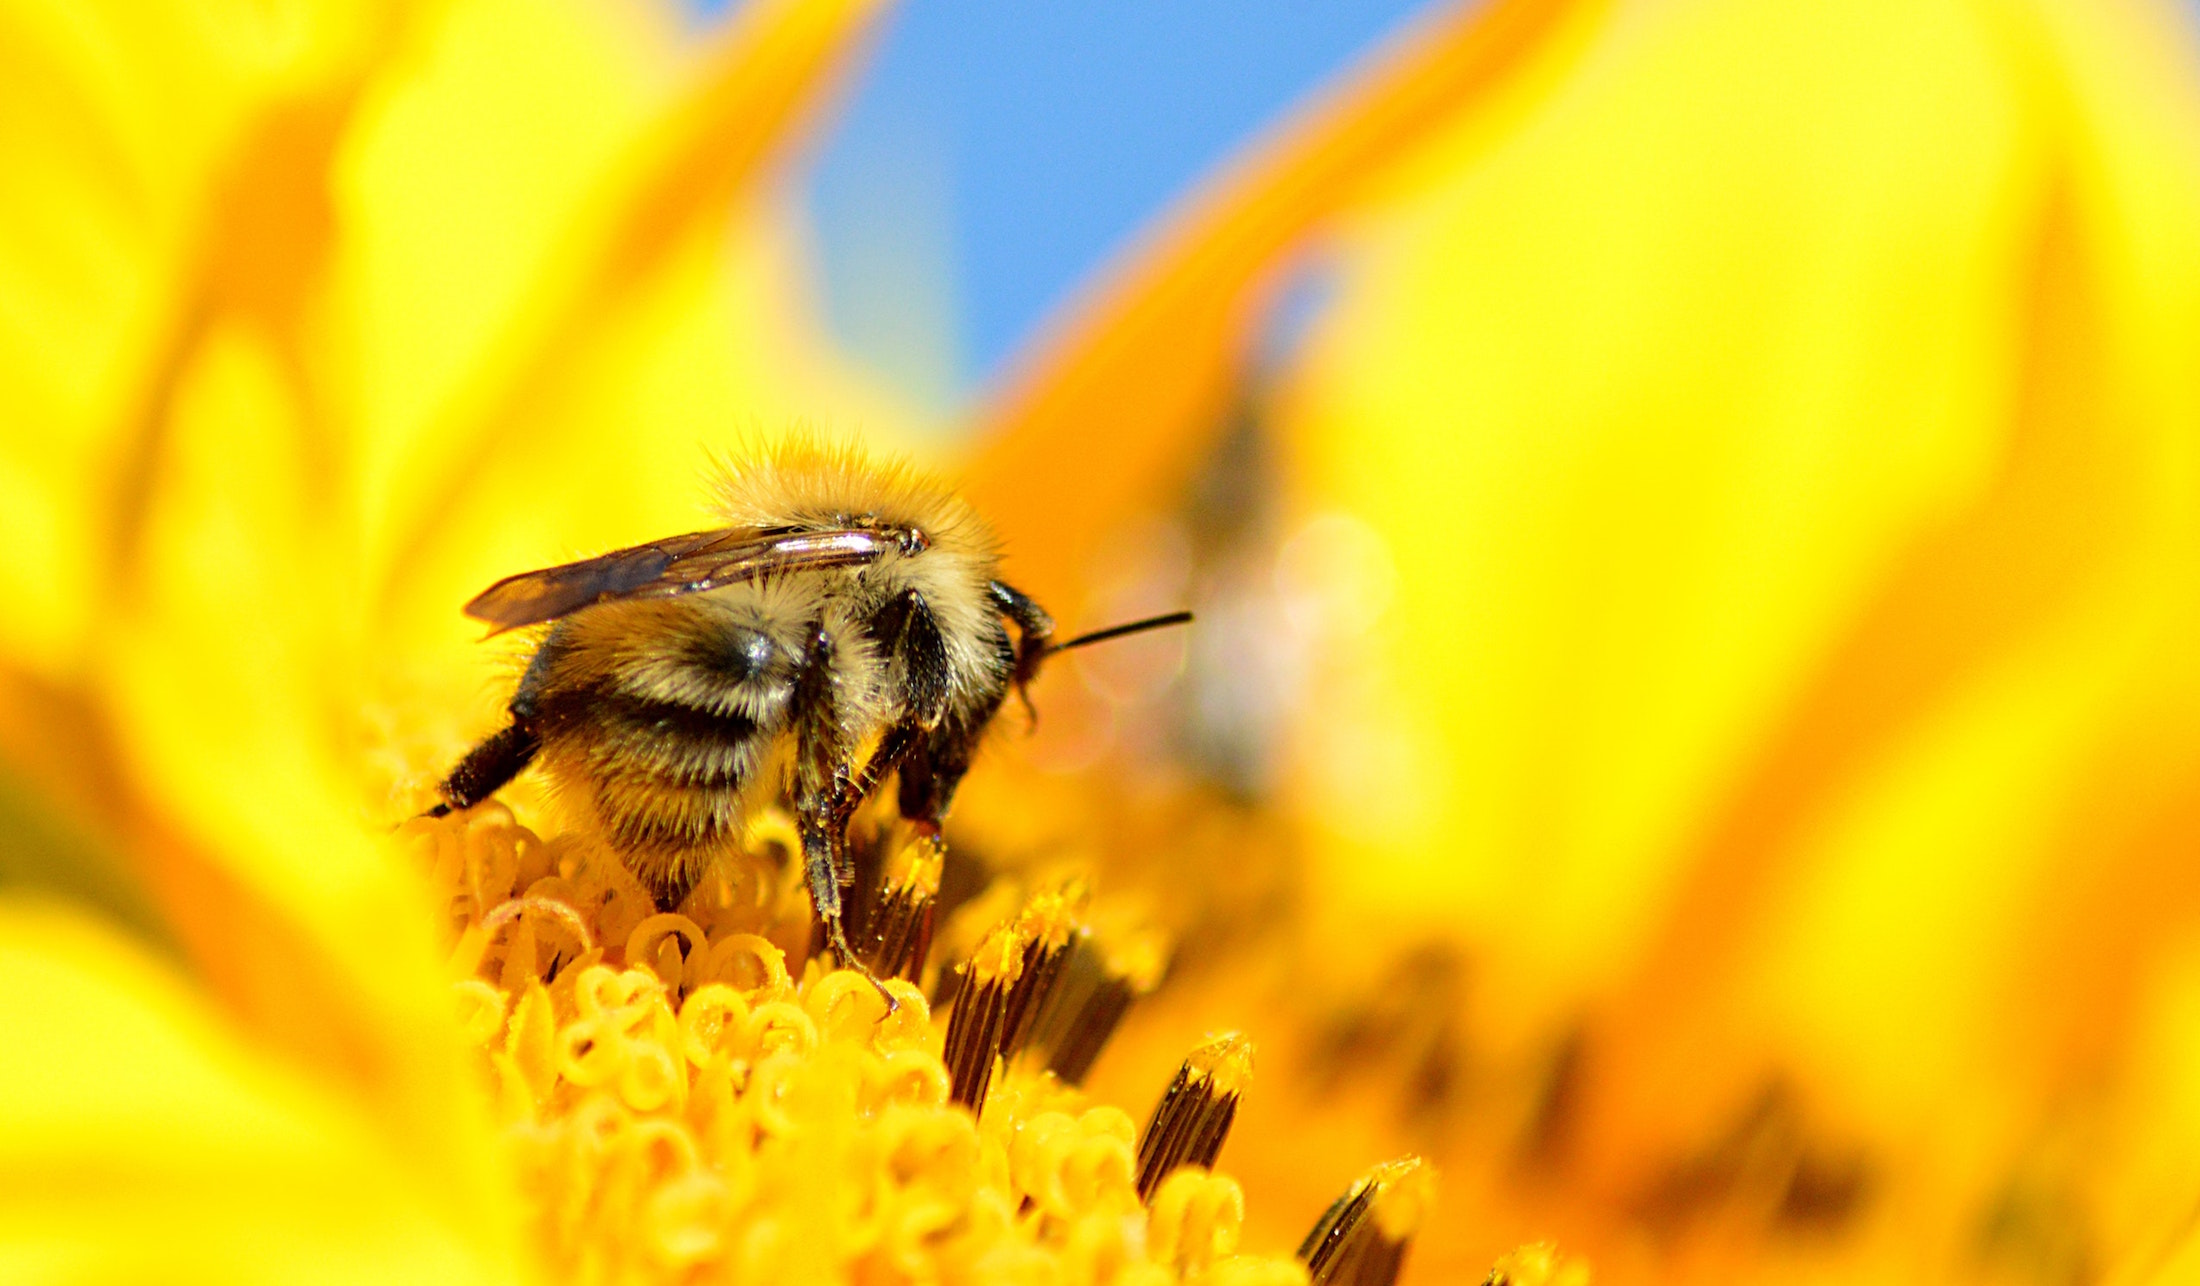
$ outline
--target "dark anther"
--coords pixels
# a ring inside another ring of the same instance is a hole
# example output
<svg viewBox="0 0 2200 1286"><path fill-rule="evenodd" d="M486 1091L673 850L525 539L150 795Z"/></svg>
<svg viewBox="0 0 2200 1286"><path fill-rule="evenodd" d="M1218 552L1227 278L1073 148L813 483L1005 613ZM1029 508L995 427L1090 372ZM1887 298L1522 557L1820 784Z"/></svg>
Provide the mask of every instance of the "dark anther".
<svg viewBox="0 0 2200 1286"><path fill-rule="evenodd" d="M1045 1067L1067 1084L1080 1085L1134 1001L1152 992L1163 972L1167 960L1158 935L1148 933L1107 935L1087 927L1073 935L1065 957L1023 1047L1027 1055L1042 1060Z"/></svg>
<svg viewBox="0 0 2200 1286"><path fill-rule="evenodd" d="M886 854L876 875L876 892L858 902L858 913L851 923L851 942L859 958L880 977L900 977L917 983L929 950L944 857L943 847L934 836L919 836ZM859 887L869 882L859 876Z"/></svg>
<svg viewBox="0 0 2200 1286"><path fill-rule="evenodd" d="M945 1035L942 1056L949 1073L952 1100L977 1112L981 1110L999 1052L1011 996L1022 974L1025 942L1014 926L1001 926L986 937L962 968L961 982Z"/></svg>
<svg viewBox="0 0 2200 1286"><path fill-rule="evenodd" d="M1308 1266L1310 1286L1392 1286L1400 1273L1407 1250L1433 1199L1433 1170L1418 1158L1410 1156L1376 1166L1360 1178L1321 1216L1298 1250L1298 1258Z"/></svg>
<svg viewBox="0 0 2200 1286"><path fill-rule="evenodd" d="M1078 920L1087 892L1080 883L1034 896L1024 907L1015 924L1024 944L1020 976L1008 999L999 1051L1004 1058L1013 1059L1027 1048L1038 1019L1051 1002L1056 985L1079 928Z"/></svg>
<svg viewBox="0 0 2200 1286"><path fill-rule="evenodd" d="M1137 1187L1141 1199L1149 1199L1166 1176L1184 1164L1210 1168L1228 1136L1241 1095L1250 1082L1254 1051L1250 1040L1231 1032L1207 1042L1188 1054L1159 1102L1139 1143Z"/></svg>

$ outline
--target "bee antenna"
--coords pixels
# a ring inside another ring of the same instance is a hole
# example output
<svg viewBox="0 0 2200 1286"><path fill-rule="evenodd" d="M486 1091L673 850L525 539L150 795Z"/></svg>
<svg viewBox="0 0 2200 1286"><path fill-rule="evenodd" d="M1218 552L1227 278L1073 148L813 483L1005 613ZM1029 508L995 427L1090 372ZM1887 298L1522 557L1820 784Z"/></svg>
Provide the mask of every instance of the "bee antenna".
<svg viewBox="0 0 2200 1286"><path fill-rule="evenodd" d="M1187 609L1168 613L1092 631L1048 648L1049 653L1064 651L1151 630L1190 623L1193 619L1193 613Z"/></svg>

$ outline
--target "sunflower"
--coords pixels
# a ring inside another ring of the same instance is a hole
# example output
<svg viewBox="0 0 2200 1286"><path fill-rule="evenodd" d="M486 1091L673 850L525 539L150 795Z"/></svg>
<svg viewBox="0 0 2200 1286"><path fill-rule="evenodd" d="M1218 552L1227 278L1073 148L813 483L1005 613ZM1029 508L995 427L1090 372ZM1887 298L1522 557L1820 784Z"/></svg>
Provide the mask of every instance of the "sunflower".
<svg viewBox="0 0 2200 1286"><path fill-rule="evenodd" d="M1009 539L1020 584L1080 621L1174 576L1204 614L1186 710L1135 667L1054 683L1038 737L1005 740L957 811L957 881L885 832L869 848L873 927L937 915L929 949L890 933L899 1010L817 961L770 826L705 900L660 914L580 835L541 835L524 792L462 818L410 823L435 775L494 721L501 680L452 607L504 572L659 534L693 512L698 442L807 419L913 443L917 417L832 350L806 304L799 225L771 178L876 6L756 0L701 38L653 10L486 0L396 6L303 3L0 8L6 199L0 201L1 450L0 971L18 1036L0 1067L1 1276L35 1279L994 1277L1378 1281L1479 1275L1505 1248L1555 1235L1610 1280L2145 1280L2192 1266L2195 1045L2195 439L2200 419L2200 111L2183 36L2142 0L1787 4L1511 0L1433 11L1215 179L1050 330L980 416L968 490ZM1577 1281L1581 1270L1540 1247L1505 1254L1493 1280Z"/></svg>
<svg viewBox="0 0 2200 1286"><path fill-rule="evenodd" d="M1245 1196L1214 1164L1251 1071L1250 1045L1224 1036L1193 1048L1146 1123L1074 1088L1127 1003L1156 983L1167 946L1070 882L970 898L928 950L942 853L881 846L860 928L895 991L890 1013L860 974L825 969L769 817L745 854L676 911L660 911L587 834L537 836L500 805L418 819L435 777L490 717L501 681L450 606L510 565L652 532L692 506L702 444L754 425L855 421L890 441L915 421L829 350L804 307L800 236L773 175L876 5L765 0L701 37L651 9L460 0L419 5L7 7L6 395L7 624L1 628L0 973L19 1040L2 1069L0 1264L9 1280L865 1280L1388 1281L1427 1201L1429 1166L1392 1161L1352 1188L1303 1253L1238 1254Z"/></svg>

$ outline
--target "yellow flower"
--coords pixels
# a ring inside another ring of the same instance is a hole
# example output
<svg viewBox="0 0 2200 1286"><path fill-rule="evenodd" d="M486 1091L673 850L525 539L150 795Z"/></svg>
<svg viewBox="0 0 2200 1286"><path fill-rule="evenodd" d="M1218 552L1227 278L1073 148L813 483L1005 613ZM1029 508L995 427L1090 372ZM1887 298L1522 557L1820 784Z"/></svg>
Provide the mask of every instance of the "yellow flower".
<svg viewBox="0 0 2200 1286"><path fill-rule="evenodd" d="M787 967L809 951L798 889L759 851L746 889L658 916L574 835L542 842L497 809L409 828L426 880L387 832L493 711L498 686L453 605L504 571L657 533L692 507L697 444L802 418L902 431L911 415L820 341L799 286L800 236L763 178L876 6L857 0L758 0L700 44L658 16L579 1L0 6L0 598L0 983L18 1039L0 1066L0 1277L231 1279L930 1275L1296 1280L1291 1244L1319 1277L1385 1279L1411 1232L1420 1272L1458 1277L1543 1236L1589 1250L1604 1280L2151 1280L2200 1263L2200 970L2194 880L2200 658L2200 117L2185 39L2145 0L1865 0L1848 4L1505 0L1438 11L1229 171L1077 310L990 409L970 489L1013 543L1019 580L1066 615L1115 591L1091 557L1175 496L1233 422L1274 447L1282 497L1257 605L1301 681L1272 809L1248 812L1153 776L1049 776L1044 740L975 781L959 815L1010 868L906 964L961 967L953 1017L913 989L889 1018L850 974ZM1012 1019L1074 939L1107 987L1160 968L1133 920L1181 952L1099 1063L1069 998ZM1259 357L1263 319L1309 275L1328 287L1309 332ZM1242 1021L1266 1051L1226 1160L1247 1186L1206 1168L1245 1088L1246 1045L1202 1036ZM1044 864L1068 836L1121 902L1090 911ZM1144 1135L1115 1104L1191 1048ZM1575 1283L1580 1270L1531 1245L1494 1279ZM920 854L888 873L909 909L940 891ZM1076 1062L1089 1094L1037 1075Z"/></svg>
<svg viewBox="0 0 2200 1286"><path fill-rule="evenodd" d="M617 859L582 834L544 843L493 804L409 826L455 919L462 1023L497 1097L528 1211L527 1238L556 1277L578 1281L997 1280L1308 1283L1310 1270L1285 1257L1238 1254L1245 1200L1235 1181L1212 1168L1250 1073L1251 1048L1233 1035L1191 1052L1143 1131L1119 1108L1089 1101L1073 1085L1128 1000L1078 885L1042 890L946 969L929 941L941 887L941 851L928 840L860 848L852 941L896 1006L862 973L801 962L813 939L793 819L779 812L754 819L747 842L673 911L661 911ZM1421 1221L1425 1198L1400 1208L1344 1205L1311 1268L1313 1282L1377 1280L1337 1275L1375 1255L1395 1262ZM934 1021L926 993L951 1001L944 1023ZM1376 1191L1406 1187L1383 1172ZM1414 1160L1391 1168L1421 1177Z"/></svg>
<svg viewBox="0 0 2200 1286"><path fill-rule="evenodd" d="M0 105L8 140L0 228L0 530L11 553L0 570L0 744L18 781L6 794L8 990L25 1037L6 1061L10 1262L27 1270L288 1279L335 1270L379 1278L511 1271L515 1215L461 1062L418 879L391 861L383 831L403 811L391 785L464 735L447 717L488 700L466 632L447 608L514 559L514 542L598 541L659 520L695 477L693 448L737 415L850 414L872 400L807 342L785 278L787 230L753 180L872 5L763 3L700 49L634 14L589 6L371 4L7 6ZM163 956L85 921L86 900L166 936ZM588 494L543 483L588 476Z"/></svg>
<svg viewBox="0 0 2200 1286"><path fill-rule="evenodd" d="M1162 968L1152 933L1108 926L1075 883L1027 892L1005 881L964 906L927 953L940 854L897 855L865 925L878 970L961 987L951 1006L897 980L892 1014L859 975L818 968L802 888L769 836L675 912L661 912L586 835L539 840L499 805L411 823L434 776L492 716L494 669L453 606L510 568L659 533L693 507L699 448L757 423L863 422L889 438L908 418L819 342L799 289L799 237L764 176L877 6L862 0L758 0L699 43L663 15L580 0L0 7L0 112L9 145L0 218L0 538L0 756L0 983L13 1038L0 1075L0 1277L9 1280L998 1280L1387 1283L1426 1206L1431 1169L1407 1160L1369 1172L1296 1258L1238 1253L1245 1195L1213 1166L1249 1073L1250 1047L1230 1037L1195 1049L1147 1127L1072 1088L1128 1003Z"/></svg>
<svg viewBox="0 0 2200 1286"><path fill-rule="evenodd" d="M1545 1230L1590 1250L1603 1278L2139 1279L2193 1244L2194 881L2200 678L2200 116L2190 34L2148 3L1497 3L1439 18L1205 194L1107 282L994 412L1000 470L979 496L1068 604L1125 505L1178 487L1244 406L1281 456L1284 558L1299 533L1382 574L1315 660L1282 790L1306 864L1281 954L1325 966L1287 973L1295 1000L1326 993L1343 1019L1306 1025L1290 1112L1306 1131L1431 1151L1452 1176L1427 1254L1454 1268ZM1330 300L1280 370L1250 359L1252 320L1311 261ZM1319 1087L1337 1059L1414 1088L1338 1107ZM1237 1154L1240 1173L1265 1194L1312 1168ZM1216 983L1241 1006L1274 981ZM1051 487L1029 465L1076 452Z"/></svg>

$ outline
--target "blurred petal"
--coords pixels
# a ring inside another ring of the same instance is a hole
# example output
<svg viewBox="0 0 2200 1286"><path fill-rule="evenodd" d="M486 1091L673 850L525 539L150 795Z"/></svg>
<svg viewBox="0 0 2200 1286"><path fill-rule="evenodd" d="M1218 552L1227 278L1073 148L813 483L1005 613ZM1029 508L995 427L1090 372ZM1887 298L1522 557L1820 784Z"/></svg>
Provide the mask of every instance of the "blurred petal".
<svg viewBox="0 0 2200 1286"><path fill-rule="evenodd" d="M428 767L400 746L377 699L429 666L436 700L400 693L408 719L435 723L445 755L488 674L455 610L493 566L545 526L527 522L444 563L446 579L393 575L402 547L442 550L449 529L472 535L540 504L535 469L548 470L583 521L548 531L586 541L633 518L661 531L667 491L698 494L696 444L759 399L750 383L720 380L711 355L781 317L786 281L728 271L747 254L722 247L736 210L748 243L783 235L750 189L872 4L766 0L749 8L691 74L674 75L682 38L590 5L541 6L460 0L413 27L343 19L349 10L280 7L207 36L266 43L210 52L182 39L140 51L159 67L122 76L124 109L39 116L38 154L55 158L56 228L94 228L127 170L66 171L138 148L152 170L204 155L105 315L72 323L73 280L27 294L4 358L38 377L49 348L81 362L77 432L56 426L65 459L24 467L21 486L57 517L21 534L26 548L81 562L25 571L63 588L24 590L38 638L0 642L0 743L52 796L125 851L204 978L250 1026L364 1098L454 1211L492 1208L495 1174L474 1088L462 1076L423 888L385 840ZM47 82L101 84L111 34L76 15L20 55ZM814 372L791 325L758 359ZM237 87L170 85L159 74L218 72L241 58ZM508 454L528 461L516 490L477 485ZM204 142L190 135L201 100L228 113ZM675 412L632 426L622 411L652 399ZM137 243L94 231L80 259ZM434 646L406 651L401 606ZM664 371L691 366L712 374L662 389ZM22 273L48 270L33 240ZM680 459L641 440L678 438Z"/></svg>
<svg viewBox="0 0 2200 1286"><path fill-rule="evenodd" d="M1719 1132L1775 1072L1801 1076L1819 1127L1867 1139L1882 1172L1919 1179L1886 1199L1965 1227L2049 1105L2120 1060L2135 976L2168 938L2190 939L2200 900L2166 857L2195 816L2200 390L2200 114L2179 38L2140 5L1640 5L1499 148L1470 120L1428 138L1343 241L1342 293L1284 412L1304 511L1348 513L1382 535L1400 586L1359 698L1321 701L1301 756L1323 859L1315 904L1394 936L1456 933L1482 946L1496 1031L1551 1030L1585 1002L1596 1016L1578 1140L1614 1201L1631 1200L1653 1164Z"/></svg>
<svg viewBox="0 0 2200 1286"><path fill-rule="evenodd" d="M1568 52L1607 5L1546 0L1492 0L1486 4L1445 5L1206 187L1125 263L1102 273L1099 286L1028 353L982 421L983 446L969 473L968 491L1013 547L1020 585L1044 601L1067 603L1096 541L1121 516L1172 494L1218 431L1246 350L1245 334L1305 239L1375 172L1449 114L1462 113L1489 129L1501 123L1517 98L1534 94L1567 67Z"/></svg>
<svg viewBox="0 0 2200 1286"><path fill-rule="evenodd" d="M125 520L176 366L226 269L251 261L288 263L299 251L277 239L254 237L249 257L222 252L231 235L266 232L270 224L253 217L275 194L241 205L239 191L268 176L254 161L281 151L290 190L319 173L311 154L328 149L331 102L345 98L397 11L388 6L288 3L220 13L192 4L50 5L25 1L0 8L0 148L10 159L0 179L0 419L18 428L0 442L0 598L12 606L0 621L0 651L47 679L76 673Z"/></svg>
<svg viewBox="0 0 2200 1286"><path fill-rule="evenodd" d="M1170 492L1219 426L1265 291L1315 237L1339 290L1267 409L1289 455L1294 533L1350 533L1396 581L1371 630L1319 657L1288 788L1315 861L1307 951L1326 969L1374 979L1417 943L1463 943L1473 972L1472 1049L1411 1069L1402 1097L1544 1077L1530 1137L1503 1139L1495 1104L1450 1146L1477 1159L1497 1242L1598 1225L1619 1279L1684 1262L1719 1277L1770 1234L1800 1236L1820 1218L1857 1233L1841 1253L1891 1253L1929 1277L1995 1263L2114 1262L2189 1214L2200 1188L2136 1197L2126 1160L2168 1172L2139 1115L2102 1106L2114 1087L2141 1080L2166 1122L2182 1119L2136 1052L2162 1044L2161 971L2200 939L2200 889L2186 868L2200 816L2200 214L2200 115L2187 39L2165 6L2044 1L1779 5L1703 3L1500 7L1435 28L1207 198L1066 329L1000 407L977 484L1042 596L1072 585L1109 515ZM1757 1223L1690 1259L1669 1240L1740 1210ZM1307 140L1380 137L1301 192L1291 166L1341 157ZM1562 1185L1516 1197L1518 1148L1566 1168ZM1415 99L1411 72L1465 51L1486 60ZM1776 1135L1787 1170L1743 1175L1734 1157ZM1319 1180L1295 1163L1249 1177L1311 1194ZM1355 134L1363 114L1412 99L1386 132ZM1477 1257L1440 1236L1427 1253L1455 1266Z"/></svg>
<svg viewBox="0 0 2200 1286"><path fill-rule="evenodd" d="M321 487L298 399L272 341L239 325L211 332L178 390L173 428L148 508L138 586L101 635L99 713L135 805L121 816L142 875L210 978L255 1025L385 1109L394 1146L421 1149L425 1173L464 1188L487 1177L478 1104L462 1077L440 985L426 897L366 811L346 685L358 674L355 640L345 634L345 608L356 583L333 548L342 533L313 519Z"/></svg>
<svg viewBox="0 0 2200 1286"><path fill-rule="evenodd" d="M719 243L737 197L789 137L825 79L879 7L878 0L761 0L744 6L695 67L671 76L672 49L658 48L624 82L606 81L599 34L568 24L506 19L460 10L440 51L443 62L370 130L351 191L367 233L360 280L383 297L364 298L363 328L382 391L370 396L361 470L376 607L412 597L414 566L443 540L453 512L501 457L540 452L541 420L554 412L575 367L611 346L630 302L660 288L671 264L700 273L710 264L690 253L698 235ZM598 430L591 452L622 470L669 471L625 434ZM449 312L443 306L454 272L470 276L477 261L490 268L487 294ZM479 164L499 155L500 133L534 145L536 166ZM516 29L543 45L515 53L505 42ZM476 137L451 137L451 120L477 122ZM537 107L571 128L547 137ZM517 101L479 104L485 84ZM681 86L666 102L653 101L668 81ZM467 223L451 226L450 206L464 210ZM543 76L538 60L564 74ZM450 202L454 188L474 199Z"/></svg>
<svg viewBox="0 0 2200 1286"><path fill-rule="evenodd" d="M0 1273L7 1280L238 1282L510 1281L516 1278L508 1230L479 1222L480 1212L443 1206L421 1191L368 1119L247 1047L156 961L102 927L49 903L0 900L0 1008L20 1048L0 1063Z"/></svg>
<svg viewBox="0 0 2200 1286"><path fill-rule="evenodd" d="M71 904L128 932L144 948L179 957L180 948L141 881L112 849L70 822L62 812L13 775L0 771L0 890L18 896L36 895Z"/></svg>

